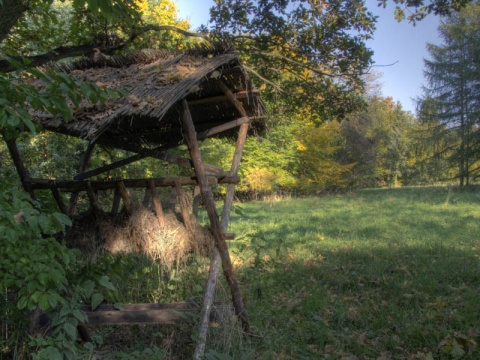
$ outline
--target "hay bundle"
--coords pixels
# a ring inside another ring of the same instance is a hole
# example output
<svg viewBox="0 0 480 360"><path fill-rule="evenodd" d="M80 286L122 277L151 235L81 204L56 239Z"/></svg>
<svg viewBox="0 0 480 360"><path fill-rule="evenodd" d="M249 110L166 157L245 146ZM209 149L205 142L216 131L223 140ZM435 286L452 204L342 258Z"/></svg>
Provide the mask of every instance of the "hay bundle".
<svg viewBox="0 0 480 360"><path fill-rule="evenodd" d="M196 224L194 234L189 234L184 225L173 213L166 214L163 226L159 224L158 219L152 211L138 205L128 216L115 217L105 214L101 216L89 214L75 221L67 236L67 243L72 247L79 248L87 259L95 260L99 253L106 251L113 254L135 252L143 252L160 262L170 270L174 264L182 264L191 253L209 257L213 255L214 241L212 234L208 229Z"/></svg>

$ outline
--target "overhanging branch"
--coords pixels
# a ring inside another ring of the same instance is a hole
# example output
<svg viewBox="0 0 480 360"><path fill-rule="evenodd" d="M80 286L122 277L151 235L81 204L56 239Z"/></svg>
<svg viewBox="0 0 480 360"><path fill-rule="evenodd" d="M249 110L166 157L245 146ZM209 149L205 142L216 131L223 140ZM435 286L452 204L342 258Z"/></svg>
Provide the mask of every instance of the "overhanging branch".
<svg viewBox="0 0 480 360"><path fill-rule="evenodd" d="M38 55L24 57L14 56L6 56L22 64L26 67L36 67L44 65L50 62L54 62L63 59L73 57L89 56L93 54L95 48L98 48L103 54L112 54L116 51L120 50L135 40L138 36L151 31L173 31L188 37L196 37L207 38L207 35L194 33L169 25L154 25L150 24L140 28L136 29L123 43L114 47L106 47L102 48L94 44L86 44L71 46L64 46L58 47L46 53ZM0 72L7 73L17 69L7 60L0 60Z"/></svg>

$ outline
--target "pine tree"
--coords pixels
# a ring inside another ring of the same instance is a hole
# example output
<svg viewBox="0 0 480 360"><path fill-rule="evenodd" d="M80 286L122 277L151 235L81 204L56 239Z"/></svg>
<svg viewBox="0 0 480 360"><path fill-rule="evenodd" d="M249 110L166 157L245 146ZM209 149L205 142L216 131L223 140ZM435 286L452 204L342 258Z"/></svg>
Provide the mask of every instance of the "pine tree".
<svg viewBox="0 0 480 360"><path fill-rule="evenodd" d="M425 60L425 75L429 85L425 90L425 95L435 100L439 122L445 126L445 132L450 133L449 141L441 151L445 152L446 148L452 149L450 160L450 165L458 167L457 176L461 187L469 184L471 178L479 169L477 163L480 155L478 151L479 142L480 86L480 5L471 5L456 14L450 16L439 26L439 33L444 43L440 45L427 44L431 60Z"/></svg>

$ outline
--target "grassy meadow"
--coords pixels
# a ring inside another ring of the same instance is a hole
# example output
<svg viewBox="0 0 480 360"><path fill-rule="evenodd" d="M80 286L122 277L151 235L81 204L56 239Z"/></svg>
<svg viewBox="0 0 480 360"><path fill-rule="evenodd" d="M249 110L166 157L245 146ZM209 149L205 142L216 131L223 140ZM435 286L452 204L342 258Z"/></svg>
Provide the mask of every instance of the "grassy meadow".
<svg viewBox="0 0 480 360"><path fill-rule="evenodd" d="M212 324L209 334L207 359L378 359L480 359L480 350L475 346L480 340L480 187L461 191L441 187L364 190L340 195L244 203L236 206L229 231L236 233L236 240L231 242L231 252L254 332L253 336L243 337L234 319ZM129 287L133 300L140 302L143 298L134 296L134 292L143 292L146 299L160 301L165 299L179 301L189 296L200 300L208 262L197 260L191 267L178 274L176 279L169 278L165 286L152 279L154 270L145 270L137 289ZM137 336L137 345L146 340L167 358L185 358L194 345L189 329L171 329L169 334L158 332L157 337ZM228 303L228 290L221 281L217 295ZM119 287L126 282L126 276L120 276ZM137 273L130 268L129 274ZM157 285L141 283L148 281Z"/></svg>
<svg viewBox="0 0 480 360"><path fill-rule="evenodd" d="M242 215L232 217L231 228L238 235L246 231L251 235L234 243L231 249L240 265L239 274L251 319L259 337L249 343L252 358L294 358L358 359L420 359L428 357L455 358L469 351L474 354L463 358L480 359L480 351L473 349L480 336L480 193L478 189L459 192L442 188L404 188L392 189L366 190L344 195L285 200L276 202L257 202L242 204ZM253 235L260 247L266 241L263 263L255 264L250 253L250 266L246 266L238 245L250 245ZM289 249L282 259L268 256L269 249L278 250L283 245Z"/></svg>

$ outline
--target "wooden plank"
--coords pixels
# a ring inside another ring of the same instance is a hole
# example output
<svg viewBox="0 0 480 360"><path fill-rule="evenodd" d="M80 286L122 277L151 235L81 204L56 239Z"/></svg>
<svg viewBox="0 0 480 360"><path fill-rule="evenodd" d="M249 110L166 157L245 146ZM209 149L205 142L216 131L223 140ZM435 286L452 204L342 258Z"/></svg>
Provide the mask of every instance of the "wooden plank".
<svg viewBox="0 0 480 360"><path fill-rule="evenodd" d="M234 106L242 117L246 117L248 116L241 102L237 100L236 96L235 96L224 82L220 80L217 80L217 84L221 90L225 95L228 99L230 103Z"/></svg>
<svg viewBox="0 0 480 360"><path fill-rule="evenodd" d="M182 310L160 310L138 311L127 312L123 311L115 311L87 312L88 323L92 325L122 325L145 324L177 324L190 321L194 318L194 316L198 311L198 309L194 309L188 310L184 309Z"/></svg>
<svg viewBox="0 0 480 360"><path fill-rule="evenodd" d="M223 230L220 223L218 215L216 211L215 202L211 188L208 183L204 167L203 167L201 155L196 137L194 125L186 100L182 100L183 112L181 119L190 154L201 190L202 195L210 222L212 232L221 260L223 271L231 292L236 314L241 320L244 331L250 332L250 327L247 313L244 306L238 283L235 276Z"/></svg>
<svg viewBox="0 0 480 360"><path fill-rule="evenodd" d="M127 304L123 305L121 310L116 308L110 304L100 304L94 312L88 306L81 307L88 317L88 325L130 325L153 324L176 324L188 322L195 320L200 309L198 305L187 303L174 303L164 304L153 303L149 304ZM232 307L216 303L213 307L214 312L229 311Z"/></svg>

